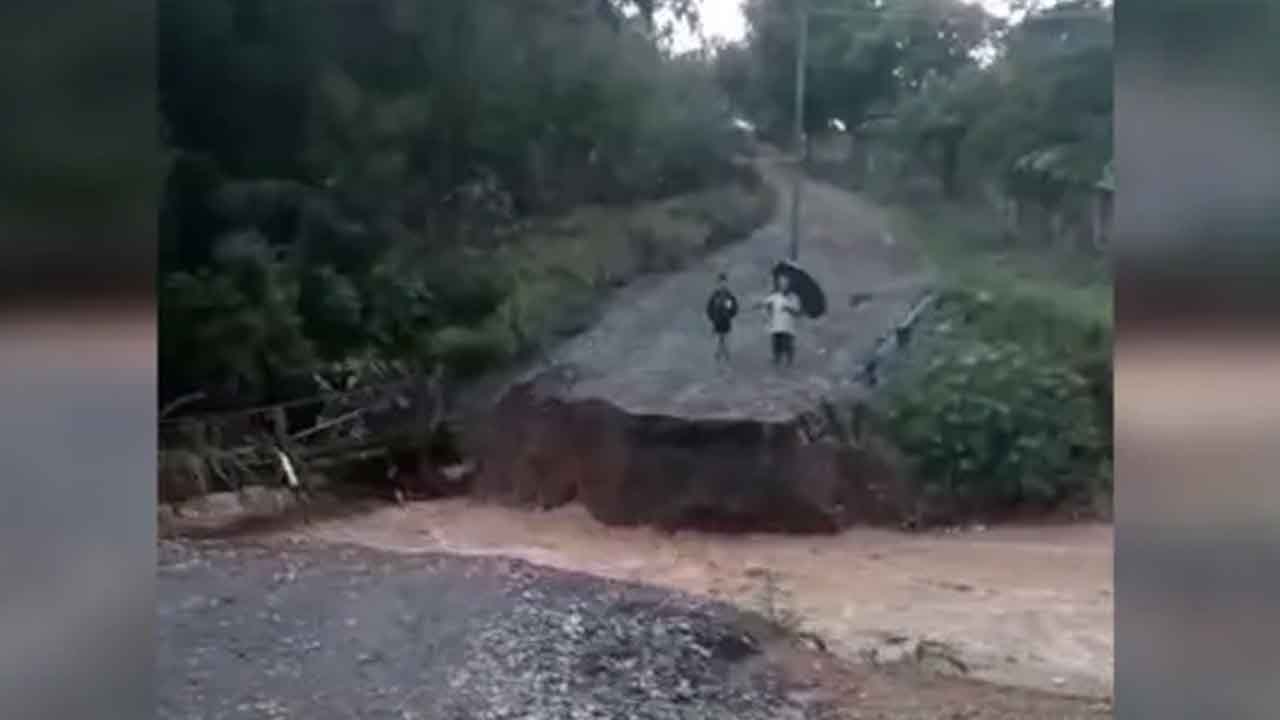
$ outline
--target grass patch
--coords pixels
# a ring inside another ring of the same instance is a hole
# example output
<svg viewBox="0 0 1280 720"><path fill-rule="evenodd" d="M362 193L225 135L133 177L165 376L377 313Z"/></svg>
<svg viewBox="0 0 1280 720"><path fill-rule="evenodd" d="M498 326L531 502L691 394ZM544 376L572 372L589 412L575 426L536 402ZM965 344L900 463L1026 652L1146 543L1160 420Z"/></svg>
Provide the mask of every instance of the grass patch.
<svg viewBox="0 0 1280 720"><path fill-rule="evenodd" d="M1107 326L1057 312L1055 304L949 289L924 320L912 345L875 400L875 415L884 433L912 462L921 519L936 521L956 519L955 515L991 513L1027 507L1051 509L1069 504L1091 513L1105 510L1110 500L1112 450L1110 333Z"/></svg>
<svg viewBox="0 0 1280 720"><path fill-rule="evenodd" d="M1009 245L1004 239L999 221L990 210L974 206L935 204L922 206L897 206L889 213L895 235L905 238L914 245L937 275L944 287L1022 299L1052 308L1055 312L1074 317L1082 322L1097 322L1111 326L1113 311L1112 283L1109 266L1105 257L1087 253Z"/></svg>
<svg viewBox="0 0 1280 720"><path fill-rule="evenodd" d="M479 326L447 326L433 334L432 343L437 356L448 366L465 378L495 366L514 356L516 349L509 334L497 323L487 322Z"/></svg>

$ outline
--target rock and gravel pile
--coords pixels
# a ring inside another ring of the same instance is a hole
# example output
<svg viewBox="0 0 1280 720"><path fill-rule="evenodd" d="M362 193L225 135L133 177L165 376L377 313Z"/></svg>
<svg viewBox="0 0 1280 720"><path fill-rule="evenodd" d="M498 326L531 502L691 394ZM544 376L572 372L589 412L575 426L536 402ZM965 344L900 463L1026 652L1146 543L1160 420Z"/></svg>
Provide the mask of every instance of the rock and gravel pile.
<svg viewBox="0 0 1280 720"><path fill-rule="evenodd" d="M780 682L759 659L757 640L714 615L714 611L693 607L681 599L662 603L604 596L568 598L556 588L535 587L522 592L514 612L480 631L472 639L468 662L453 673L450 683L456 691L442 707L441 719L512 720L519 718L629 718L663 720L670 718L780 719L814 716L788 700Z"/></svg>
<svg viewBox="0 0 1280 720"><path fill-rule="evenodd" d="M435 720L575 720L581 718L784 720L823 717L825 711L790 693L782 677L734 609L663 590L543 569L519 561L434 555L394 556L363 549L309 545L167 542L161 545L158 580L158 718L263 718Z"/></svg>

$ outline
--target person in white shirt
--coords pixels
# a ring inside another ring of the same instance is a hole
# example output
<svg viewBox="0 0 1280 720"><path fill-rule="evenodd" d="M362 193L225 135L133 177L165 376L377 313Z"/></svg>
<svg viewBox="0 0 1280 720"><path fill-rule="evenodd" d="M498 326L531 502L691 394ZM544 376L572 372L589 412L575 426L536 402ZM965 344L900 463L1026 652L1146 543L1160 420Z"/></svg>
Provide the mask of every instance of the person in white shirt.
<svg viewBox="0 0 1280 720"><path fill-rule="evenodd" d="M775 366L792 366L794 359L795 318L801 314L801 306L798 298L790 289L788 276L779 273L775 278L775 290L760 303L766 311L768 321L768 330L771 336L773 361Z"/></svg>

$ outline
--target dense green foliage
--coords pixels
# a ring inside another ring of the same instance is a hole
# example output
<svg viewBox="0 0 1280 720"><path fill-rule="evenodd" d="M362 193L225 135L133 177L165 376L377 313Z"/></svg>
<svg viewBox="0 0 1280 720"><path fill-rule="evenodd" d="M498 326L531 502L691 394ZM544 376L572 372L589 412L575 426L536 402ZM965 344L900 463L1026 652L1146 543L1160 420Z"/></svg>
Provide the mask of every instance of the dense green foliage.
<svg viewBox="0 0 1280 720"><path fill-rule="evenodd" d="M1048 298L1012 289L1000 294L957 290L945 294L927 322L923 338L910 351L913 356L880 399L884 430L916 463L924 498L981 508L1030 502L1051 504L1067 500L1085 500L1110 489L1111 431L1110 322L1104 317L1068 312Z"/></svg>
<svg viewBox="0 0 1280 720"><path fill-rule="evenodd" d="M301 0L162 0L159 6L159 82L161 119L169 162L160 232L161 394L165 398L200 389L226 403L260 402L295 393L313 372L363 357L410 367L443 359L461 370L479 370L513 353L516 343L497 331L520 270L496 262L497 247L522 240L526 219L565 212L584 203L631 204L685 194L732 180L733 138L725 121L728 107L706 63L665 53L655 14L691 21L695 6L685 0L371 0L314 3Z"/></svg>

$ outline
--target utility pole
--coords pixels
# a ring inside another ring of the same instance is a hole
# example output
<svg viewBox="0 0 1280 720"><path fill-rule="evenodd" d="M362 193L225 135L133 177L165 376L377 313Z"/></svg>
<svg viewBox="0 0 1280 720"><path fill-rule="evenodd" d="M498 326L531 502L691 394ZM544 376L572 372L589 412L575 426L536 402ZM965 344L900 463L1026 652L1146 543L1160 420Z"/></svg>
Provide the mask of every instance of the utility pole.
<svg viewBox="0 0 1280 720"><path fill-rule="evenodd" d="M797 0L797 49L795 61L795 89L794 134L795 151L799 162L795 172L791 202L791 217L789 257L794 261L798 260L799 250L800 221L804 166L807 159L807 153L804 132L804 104L809 14L806 0Z"/></svg>

